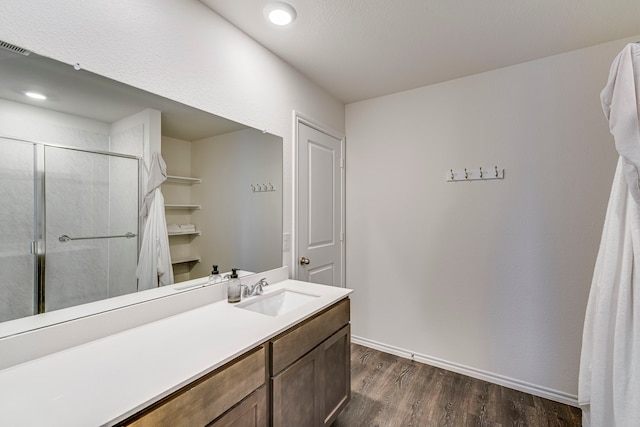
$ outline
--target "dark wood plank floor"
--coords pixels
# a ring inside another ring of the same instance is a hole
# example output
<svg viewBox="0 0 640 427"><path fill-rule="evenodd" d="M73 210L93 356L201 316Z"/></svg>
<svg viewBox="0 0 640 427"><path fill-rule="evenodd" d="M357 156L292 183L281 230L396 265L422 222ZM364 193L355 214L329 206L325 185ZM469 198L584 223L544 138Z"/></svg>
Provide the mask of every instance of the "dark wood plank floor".
<svg viewBox="0 0 640 427"><path fill-rule="evenodd" d="M440 426L462 427L473 426L502 427L507 426L528 427L547 426L581 426L581 411L576 408L466 376L405 359L358 345L352 344L352 399L333 425L337 427L377 426L382 427L409 426L421 427Z"/></svg>

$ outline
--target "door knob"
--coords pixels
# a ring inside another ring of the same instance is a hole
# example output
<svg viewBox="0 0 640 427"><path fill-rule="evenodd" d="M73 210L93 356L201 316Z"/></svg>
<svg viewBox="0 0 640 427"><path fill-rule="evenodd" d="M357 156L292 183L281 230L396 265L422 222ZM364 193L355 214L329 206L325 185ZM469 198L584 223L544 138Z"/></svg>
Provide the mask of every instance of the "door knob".
<svg viewBox="0 0 640 427"><path fill-rule="evenodd" d="M301 257L299 262L300 262L301 265L306 265L310 264L310 260L303 256L304 257Z"/></svg>

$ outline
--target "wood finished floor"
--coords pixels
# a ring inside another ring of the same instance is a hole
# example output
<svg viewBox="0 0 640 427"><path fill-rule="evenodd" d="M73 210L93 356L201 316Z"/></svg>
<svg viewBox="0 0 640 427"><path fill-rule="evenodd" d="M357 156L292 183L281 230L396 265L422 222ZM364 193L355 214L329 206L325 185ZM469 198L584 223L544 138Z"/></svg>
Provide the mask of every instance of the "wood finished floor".
<svg viewBox="0 0 640 427"><path fill-rule="evenodd" d="M447 426L456 427L479 426L495 427L512 426L524 427L551 426L581 426L581 411L576 408L466 376L405 359L352 343L352 399L334 423L333 427L377 426L381 427L412 426L416 427Z"/></svg>

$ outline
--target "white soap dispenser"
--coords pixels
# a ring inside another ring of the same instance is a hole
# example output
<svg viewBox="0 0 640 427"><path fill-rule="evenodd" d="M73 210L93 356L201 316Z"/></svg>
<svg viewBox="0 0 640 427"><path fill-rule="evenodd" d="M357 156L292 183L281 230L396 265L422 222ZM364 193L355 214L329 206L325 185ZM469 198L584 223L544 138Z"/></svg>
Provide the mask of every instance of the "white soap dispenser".
<svg viewBox="0 0 640 427"><path fill-rule="evenodd" d="M210 275L209 276L208 280L208 284L211 285L218 283L220 283L223 279L218 270L218 265L212 265L213 268Z"/></svg>
<svg viewBox="0 0 640 427"><path fill-rule="evenodd" d="M229 279L227 283L228 288L227 289L227 299L229 303L237 303L241 301L241 282L238 277L236 268L232 268L232 273L229 275L224 276Z"/></svg>

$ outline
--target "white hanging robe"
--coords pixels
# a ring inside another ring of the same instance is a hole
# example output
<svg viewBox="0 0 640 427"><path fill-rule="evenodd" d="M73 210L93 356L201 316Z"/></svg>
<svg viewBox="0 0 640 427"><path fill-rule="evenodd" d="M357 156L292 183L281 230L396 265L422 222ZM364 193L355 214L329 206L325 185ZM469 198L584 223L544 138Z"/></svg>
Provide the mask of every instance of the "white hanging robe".
<svg viewBox="0 0 640 427"><path fill-rule="evenodd" d="M615 141L616 149L620 154L612 188L585 317L579 379L579 403L583 411L583 427L640 427L640 188L639 181L640 155L639 89L640 75L640 44L629 44L621 51L612 64L608 82L601 94L602 105Z"/></svg>
<svg viewBox="0 0 640 427"><path fill-rule="evenodd" d="M164 208L164 199L159 186L166 180L166 165L159 153L153 153L144 202L140 214L142 218L146 219L139 260L136 273L138 278L138 290L144 290L174 283L174 279L169 248L168 236Z"/></svg>

